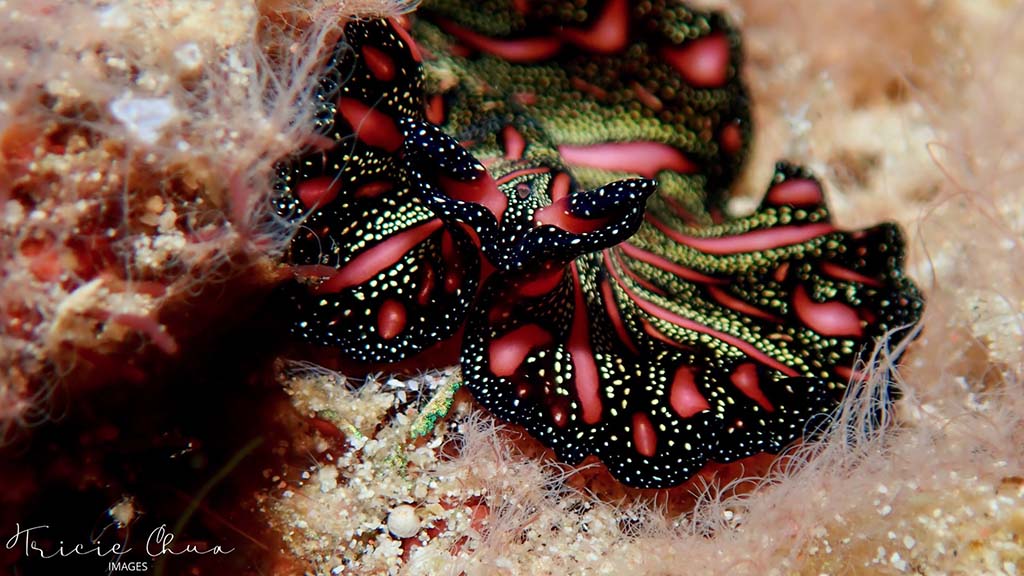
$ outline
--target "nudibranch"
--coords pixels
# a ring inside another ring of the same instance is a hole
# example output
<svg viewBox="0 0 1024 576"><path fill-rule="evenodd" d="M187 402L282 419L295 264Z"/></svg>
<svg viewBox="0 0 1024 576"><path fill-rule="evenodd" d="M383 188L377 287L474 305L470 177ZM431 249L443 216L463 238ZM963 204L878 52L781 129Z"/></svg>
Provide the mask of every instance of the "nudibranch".
<svg viewBox="0 0 1024 576"><path fill-rule="evenodd" d="M570 464L594 454L625 485L647 488L675 486L708 464L779 451L802 436L809 420L832 411L841 399L859 354L890 331L916 324L924 303L902 271L903 241L894 224L850 232L833 225L819 181L799 167L780 163L759 208L749 216L729 217L723 207L727 191L744 161L751 135L747 94L740 78L740 38L720 15L691 10L678 1L487 0L425 2L413 17L349 22L316 90L315 144L278 170L276 212L299 224L287 258L297 279L289 289L293 333L358 361L393 363L460 333L463 382L482 405L503 420L522 426Z"/></svg>

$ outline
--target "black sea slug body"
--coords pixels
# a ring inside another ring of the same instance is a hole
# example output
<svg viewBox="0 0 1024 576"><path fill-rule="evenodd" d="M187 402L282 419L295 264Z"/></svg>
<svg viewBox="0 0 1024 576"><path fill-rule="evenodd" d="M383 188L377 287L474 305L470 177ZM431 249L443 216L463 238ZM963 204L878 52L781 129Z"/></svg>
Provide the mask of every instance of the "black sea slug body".
<svg viewBox="0 0 1024 576"><path fill-rule="evenodd" d="M360 361L396 362L451 336L464 326L461 361L464 381L478 401L505 421L521 425L572 464L593 453L626 485L649 488L677 486L710 462L729 462L762 452L776 453L803 435L808 420L832 411L841 399L859 353L892 330L916 323L923 299L902 271L903 241L893 224L850 233L833 226L819 182L801 168L780 164L756 213L730 218L723 209L724 198L746 155L751 133L747 96L739 75L739 38L721 16L692 10L677 1L488 0L484 2L430 1L410 19L351 21L319 84L315 129L323 143L280 169L275 204L282 217L303 220L288 256L299 281L291 297L294 334Z"/></svg>

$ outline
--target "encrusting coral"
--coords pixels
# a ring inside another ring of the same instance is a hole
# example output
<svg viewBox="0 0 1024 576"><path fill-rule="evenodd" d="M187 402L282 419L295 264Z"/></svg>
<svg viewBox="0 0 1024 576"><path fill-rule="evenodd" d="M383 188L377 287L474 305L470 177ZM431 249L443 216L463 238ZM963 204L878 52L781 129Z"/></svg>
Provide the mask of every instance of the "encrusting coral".
<svg viewBox="0 0 1024 576"><path fill-rule="evenodd" d="M257 495L256 515L281 538L260 543L278 573L532 574L539 573L841 574L845 573L1018 574L1024 565L1024 389L1024 277L1016 263L1024 260L1024 183L1019 138L1024 112L1016 103L1024 68L1023 8L994 0L885 2L741 1L699 3L728 10L744 34L757 140L741 189L751 191L730 201L736 212L752 209L774 157L801 159L825 179L836 220L851 228L891 218L904 224L910 242L910 272L929 297L922 330L897 372L883 347L822 438L801 445L776 462L768 475L722 486L713 476L682 515L663 497L597 498L579 487L580 474L556 464L517 430L499 424L460 392L449 417L424 438L410 439L410 429L422 406L452 373L430 372L414 377L379 374L363 383L306 363L282 361L268 369L289 395L272 416L253 411L257 426L288 428L273 451L300 458L266 465L255 489L232 496L237 502ZM0 2L0 219L1 361L10 368L0 384L0 422L9 438L65 425L42 422L55 413L54 390L78 387L128 395L126 382L155 382L163 367L194 359L203 332L268 291L282 277L274 265L290 233L268 213L272 164L296 150L312 83L346 13L378 16L409 7L395 3L231 2L212 3ZM5 508L20 510L25 489L11 471L0 475ZM122 518L126 501L144 512L149 504L126 493L105 503ZM891 386L901 398L879 416L876 393ZM86 393L61 412L89 412L96 402ZM117 484L115 474L95 475L83 464L83 477ZM226 399L216 409L236 410L237 400ZM880 417L880 428L860 425Z"/></svg>

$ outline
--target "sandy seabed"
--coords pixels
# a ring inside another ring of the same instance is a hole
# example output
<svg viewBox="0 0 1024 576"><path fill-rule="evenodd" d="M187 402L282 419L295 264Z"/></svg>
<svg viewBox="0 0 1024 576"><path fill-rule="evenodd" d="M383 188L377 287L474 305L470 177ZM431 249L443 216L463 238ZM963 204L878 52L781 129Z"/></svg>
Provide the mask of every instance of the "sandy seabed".
<svg viewBox="0 0 1024 576"><path fill-rule="evenodd" d="M491 419L460 394L451 417L427 438L409 442L409 429L422 404L451 373L433 372L409 379L382 374L364 384L302 361L284 345L257 344L241 335L280 274L274 265L288 234L269 224L264 209L273 161L293 151L302 134L295 121L324 52L336 38L341 15L390 13L405 8L398 2L227 1L219 2L0 2L0 302L0 358L9 368L0 381L0 429L6 442L0 463L0 520L9 525L87 492L84 525L107 522L123 535L144 517L195 518L193 531L229 541L252 540L238 573L575 574L1016 574L1024 569L1024 272L1024 109L1018 104L1024 76L1024 3L993 0L796 0L700 2L727 11L744 31L757 134L754 156L732 202L735 213L751 210L776 158L803 162L823 179L836 220L849 229L892 219L903 224L909 247L908 271L928 297L923 329L915 343L888 342L835 419L835 431L788 454L767 477L732 487L708 483L682 515L664 498L599 499L579 489L568 470L532 454L514 432ZM162 508L145 462L124 464L154 446L189 463L169 480L184 495L176 507ZM852 435L876 390L889 385L901 393L882 430ZM243 433L272 428L258 450ZM908 346L898 371L888 361L890 350ZM18 569L25 560L7 549L0 562ZM268 452L258 466L235 465L260 450ZM190 399L163 404L145 398L169 399L177 388ZM144 417L125 417L126 405L147 407ZM244 507L244 525L231 510ZM144 445L129 452L130 437Z"/></svg>

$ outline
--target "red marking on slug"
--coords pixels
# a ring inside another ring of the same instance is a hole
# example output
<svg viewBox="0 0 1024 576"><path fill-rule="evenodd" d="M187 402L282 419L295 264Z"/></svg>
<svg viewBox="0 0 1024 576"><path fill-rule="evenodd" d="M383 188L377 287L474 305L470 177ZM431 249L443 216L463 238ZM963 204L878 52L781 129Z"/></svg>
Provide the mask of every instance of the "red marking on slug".
<svg viewBox="0 0 1024 576"><path fill-rule="evenodd" d="M441 247L442 255L446 264L446 272L444 282L444 290L450 294L455 293L462 284L463 276L462 271L453 264L459 262L458 255L454 241L449 231L445 230L442 234L441 243Z"/></svg>
<svg viewBox="0 0 1024 576"><path fill-rule="evenodd" d="M559 428L564 428L569 422L569 413L567 403L564 401L560 401L556 399L556 400L552 402L549 408L553 423Z"/></svg>
<svg viewBox="0 0 1024 576"><path fill-rule="evenodd" d="M698 172L698 167L676 148L659 142L640 141L638 142L613 142L590 145L562 145L558 148L566 163L573 165L591 167L610 171L631 172L647 178L654 178L661 170L670 170L686 174Z"/></svg>
<svg viewBox="0 0 1024 576"><path fill-rule="evenodd" d="M741 151L743 147L743 135L741 127L738 121L734 121L725 125L722 129L719 135L719 142L722 151L730 155L734 155Z"/></svg>
<svg viewBox="0 0 1024 576"><path fill-rule="evenodd" d="M639 454L646 457L652 457L656 454L657 446L657 435L651 421L645 413L637 412L632 417L632 429L634 447Z"/></svg>
<svg viewBox="0 0 1024 576"><path fill-rule="evenodd" d="M567 197L570 191L571 182L571 178L569 174L565 172L558 172L554 177L550 185L549 194L553 203L561 200Z"/></svg>
<svg viewBox="0 0 1024 576"><path fill-rule="evenodd" d="M578 77L574 76L570 78L570 84L573 88L598 100L605 100L608 96L607 91L600 87L586 81Z"/></svg>
<svg viewBox="0 0 1024 576"><path fill-rule="evenodd" d="M442 226L442 222L435 218L387 238L360 253L322 283L314 288L313 292L318 294L333 293L365 282L396 263L412 249L423 241Z"/></svg>
<svg viewBox="0 0 1024 576"><path fill-rule="evenodd" d="M677 242L709 254L721 255L763 251L801 243L835 231L833 225L824 223L804 225L786 226L754 231L736 235L704 238L686 235L672 229L652 215L647 215L646 219L665 234Z"/></svg>
<svg viewBox="0 0 1024 576"><path fill-rule="evenodd" d="M354 198L361 199L375 198L386 192L390 191L393 187L393 183L386 180L380 180L367 183L358 187L354 193Z"/></svg>
<svg viewBox="0 0 1024 576"><path fill-rule="evenodd" d="M728 80L730 61L730 47L728 37L723 34L714 34L703 38L691 41L679 47L663 47L660 54L683 78L689 84L697 88L715 88L723 86Z"/></svg>
<svg viewBox="0 0 1024 576"><path fill-rule="evenodd" d="M524 297L535 297L547 294L557 287L564 277L564 269L560 268L553 269L536 275L534 277L518 286L516 290L517 294Z"/></svg>
<svg viewBox="0 0 1024 576"><path fill-rule="evenodd" d="M481 204L491 212L500 224L508 203L508 197L498 189L498 185L488 173L482 172L480 176L470 181L460 181L443 175L439 177L441 188L448 196L456 200Z"/></svg>
<svg viewBox="0 0 1024 576"><path fill-rule="evenodd" d="M788 274L789 269L790 265L789 262L783 262L773 273L773 278L776 282L780 283L784 282Z"/></svg>
<svg viewBox="0 0 1024 576"><path fill-rule="evenodd" d="M653 316L682 328L714 337L738 349L752 358L789 376L797 376L797 372L761 351L750 343L732 335L716 330L700 323L689 319L654 304L635 294L623 283L621 278L613 269L609 269L610 273L623 288L626 294L643 310Z"/></svg>
<svg viewBox="0 0 1024 576"><path fill-rule="evenodd" d="M581 405L583 421L588 424L596 424L601 420L602 406L599 390L599 377L590 342L589 331L589 320L576 266L574 262L570 267L573 279L575 296L574 313L567 347L571 355L574 367L574 384Z"/></svg>
<svg viewBox="0 0 1024 576"><path fill-rule="evenodd" d="M833 368L835 373L848 382L860 382L867 379L868 375L865 371L851 368L847 366L837 366Z"/></svg>
<svg viewBox="0 0 1024 576"><path fill-rule="evenodd" d="M521 15L525 15L529 12L530 6L529 7L530 0L512 0L512 6L515 11Z"/></svg>
<svg viewBox="0 0 1024 576"><path fill-rule="evenodd" d="M817 303L811 299L803 285L796 287L793 298L794 309L799 319L812 330L824 336L845 337L863 337L863 330L860 318L852 307L840 302L834 302Z"/></svg>
<svg viewBox="0 0 1024 576"><path fill-rule="evenodd" d="M501 176L496 180L496 184L501 185L511 181L512 180L520 177L537 174L549 173L551 170L547 167L533 167L529 168L525 168L513 170Z"/></svg>
<svg viewBox="0 0 1024 576"><path fill-rule="evenodd" d="M883 286L882 282L874 278L866 276L857 272L829 262L823 262L820 266L822 272L831 278L845 281L858 283L877 288Z"/></svg>
<svg viewBox="0 0 1024 576"><path fill-rule="evenodd" d="M326 176L322 176L303 181L297 184L296 189L297 194L302 204L308 209L325 206L335 199L340 189L340 181L335 178Z"/></svg>
<svg viewBox="0 0 1024 576"><path fill-rule="evenodd" d="M437 18L437 23L446 32L450 34L474 50L485 52L512 63L527 63L545 60L555 55L561 48L561 41L556 38L548 37L539 37L510 40L497 40L472 31L446 19Z"/></svg>
<svg viewBox="0 0 1024 576"><path fill-rule="evenodd" d="M781 323L784 321L779 317L764 311L740 299L733 296L724 290L710 285L707 289L714 300L726 307L745 315L758 318L777 323Z"/></svg>
<svg viewBox="0 0 1024 576"><path fill-rule="evenodd" d="M418 62L422 62L422 55L416 43L410 35L407 28L403 23L409 23L408 19L404 17L388 18L389 22L394 30L407 45L409 49L410 54L414 61Z"/></svg>
<svg viewBox="0 0 1024 576"><path fill-rule="evenodd" d="M685 208L674 199L666 196L660 196L661 199L669 208L673 214L681 219L686 223L690 225L694 225L699 223L696 217L690 211Z"/></svg>
<svg viewBox="0 0 1024 576"><path fill-rule="evenodd" d="M387 54L373 46L367 45L361 48L363 59L373 76L378 80L384 82L389 82L393 80L396 72L394 62Z"/></svg>
<svg viewBox="0 0 1024 576"><path fill-rule="evenodd" d="M623 243L617 247L632 259L646 263L671 273L681 278L694 282L698 282L710 284L723 284L727 282L726 280L711 277L680 265L667 259L650 252L641 249L627 243Z"/></svg>
<svg viewBox="0 0 1024 576"><path fill-rule="evenodd" d="M391 340L400 334L404 329L406 325L407 317L406 309L401 303L394 300L386 300L381 306L378 312L378 333L383 340Z"/></svg>
<svg viewBox="0 0 1024 576"><path fill-rule="evenodd" d="M511 95L512 101L525 106L533 106L538 102L538 98L536 94L531 92L516 92Z"/></svg>
<svg viewBox="0 0 1024 576"><path fill-rule="evenodd" d="M356 133L358 139L371 146L383 149L391 153L396 152L402 144L403 139L394 120L381 111L373 109L361 102L351 98L340 98L338 104L339 112Z"/></svg>
<svg viewBox="0 0 1024 576"><path fill-rule="evenodd" d="M629 39L629 7L626 0L607 0L603 11L593 25L587 29L566 28L561 31L561 35L570 42L584 49L600 54L611 54L620 51L626 47Z"/></svg>
<svg viewBox="0 0 1024 576"><path fill-rule="evenodd" d="M583 218L572 214L568 211L570 198L564 196L561 200L537 210L534 215L534 221L539 225L551 225L574 234L589 233L601 229L607 225L611 217L591 218Z"/></svg>
<svg viewBox="0 0 1024 576"><path fill-rule="evenodd" d="M807 207L819 205L825 200L819 184L815 181L810 179L792 179L772 187L764 197L767 202L776 205L790 205L796 207Z"/></svg>
<svg viewBox="0 0 1024 576"><path fill-rule="evenodd" d="M446 113L445 109L443 96L439 94L435 94L429 98L426 105L425 114L426 119L431 123L436 125L440 125L444 123Z"/></svg>
<svg viewBox="0 0 1024 576"><path fill-rule="evenodd" d="M420 282L419 284L420 288L417 294L417 303L422 306L426 306L429 301L435 285L435 272L432 266L428 265L424 265L421 274Z"/></svg>
<svg viewBox="0 0 1024 576"><path fill-rule="evenodd" d="M690 366L683 365L678 368L674 375L670 392L670 404L673 410L682 418L689 418L696 414L709 410L710 406L705 397L701 394L696 385L694 368Z"/></svg>
<svg viewBox="0 0 1024 576"><path fill-rule="evenodd" d="M506 160L521 160L526 146L526 141L522 135L511 125L507 125L501 131L501 136Z"/></svg>
<svg viewBox="0 0 1024 576"><path fill-rule="evenodd" d="M761 387L756 365L748 362L738 366L730 376L730 380L735 387L748 397L753 400L768 412L774 412L775 408L764 394Z"/></svg>
<svg viewBox="0 0 1024 576"><path fill-rule="evenodd" d="M662 296L666 296L665 291L637 274L630 268L626 264L622 258L620 251L614 249L604 252L607 254L613 254L616 262L622 269L630 279L645 289Z"/></svg>
<svg viewBox="0 0 1024 576"><path fill-rule="evenodd" d="M600 289L602 297L608 316L619 339L628 350L636 355L640 355L639 351L633 342L625 326L615 300L613 291L607 279L603 279L600 284Z"/></svg>
<svg viewBox="0 0 1024 576"><path fill-rule="evenodd" d="M634 82L632 87L637 100L647 107L657 112L662 110L664 106L661 100L651 92L638 83Z"/></svg>
<svg viewBox="0 0 1024 576"><path fill-rule="evenodd" d="M500 377L511 377L523 362L531 350L548 346L553 342L551 334L536 324L528 324L517 328L491 341L489 352L489 365L492 373Z"/></svg>
<svg viewBox="0 0 1024 576"><path fill-rule="evenodd" d="M649 322L646 318L642 318L641 321L644 332L653 338L671 346L675 348L684 349L690 349L690 347L683 345L669 337Z"/></svg>

